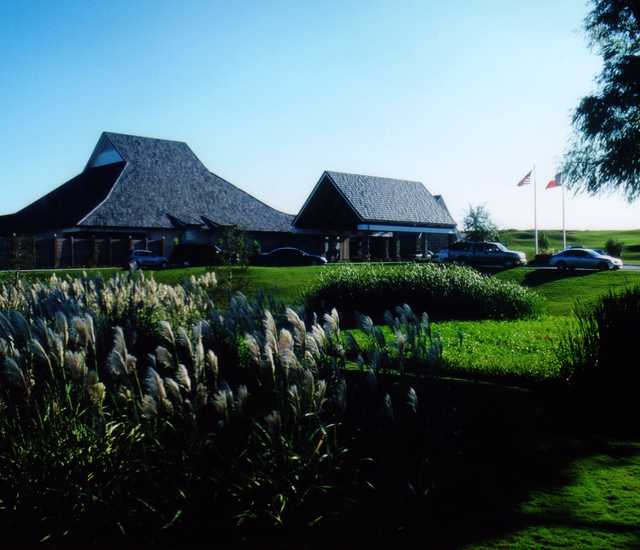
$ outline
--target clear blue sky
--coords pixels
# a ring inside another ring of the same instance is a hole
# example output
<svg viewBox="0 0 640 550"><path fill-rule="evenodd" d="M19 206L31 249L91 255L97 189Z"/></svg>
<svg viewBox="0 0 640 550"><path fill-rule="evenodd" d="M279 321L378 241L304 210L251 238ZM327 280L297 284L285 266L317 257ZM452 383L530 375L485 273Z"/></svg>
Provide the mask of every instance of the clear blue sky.
<svg viewBox="0 0 640 550"><path fill-rule="evenodd" d="M516 182L536 163L540 185L552 176L568 139L570 113L579 98L590 90L601 62L589 52L580 26L589 6L582 0L521 2L503 1L218 2L210 1L48 1L6 0L0 3L0 101L2 126L0 214L14 211L80 172L102 130L107 130L187 141L208 168L279 209L296 213L324 169L420 180L434 193L443 193L453 215L460 221L468 204L485 204L501 227L532 227L531 188L516 188ZM617 197L568 198L566 219L570 228L640 227L640 204L629 205ZM544 191L539 187L539 226L560 226L560 190Z"/></svg>

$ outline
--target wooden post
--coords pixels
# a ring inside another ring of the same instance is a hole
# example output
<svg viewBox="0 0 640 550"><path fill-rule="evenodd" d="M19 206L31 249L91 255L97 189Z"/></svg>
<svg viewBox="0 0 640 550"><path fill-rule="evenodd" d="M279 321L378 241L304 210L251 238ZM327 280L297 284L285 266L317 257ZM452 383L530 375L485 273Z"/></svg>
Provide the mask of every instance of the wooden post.
<svg viewBox="0 0 640 550"><path fill-rule="evenodd" d="M416 256L422 253L423 252L422 245L423 234L422 233L418 233L416 237Z"/></svg>
<svg viewBox="0 0 640 550"><path fill-rule="evenodd" d="M166 257L166 237L164 236L162 236L161 241L161 256Z"/></svg>
<svg viewBox="0 0 640 550"><path fill-rule="evenodd" d="M367 261L371 261L370 244L369 234L365 234L365 257Z"/></svg>
<svg viewBox="0 0 640 550"><path fill-rule="evenodd" d="M395 243L395 257L397 261L401 261L401 250L400 237L397 233L394 235Z"/></svg>
<svg viewBox="0 0 640 550"><path fill-rule="evenodd" d="M112 238L108 237L107 241L108 249L108 263L111 268L113 265L113 261Z"/></svg>
<svg viewBox="0 0 640 550"><path fill-rule="evenodd" d="M71 264L71 268L75 267L75 252L74 248L75 240L73 236L71 236L70 239L70 247L71 253L70 251Z"/></svg>

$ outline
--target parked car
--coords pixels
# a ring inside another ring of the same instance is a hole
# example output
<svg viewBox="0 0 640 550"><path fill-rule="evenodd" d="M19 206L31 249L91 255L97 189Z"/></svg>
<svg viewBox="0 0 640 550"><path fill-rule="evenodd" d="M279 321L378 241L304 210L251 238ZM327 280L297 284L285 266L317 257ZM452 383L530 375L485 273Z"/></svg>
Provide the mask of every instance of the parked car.
<svg viewBox="0 0 640 550"><path fill-rule="evenodd" d="M526 256L524 252L511 250L507 248L502 244L497 242L481 242L459 241L450 245L449 247L438 252L434 260L440 262L453 262L463 264L488 266L513 267L526 264Z"/></svg>
<svg viewBox="0 0 640 550"><path fill-rule="evenodd" d="M432 260L434 256L434 252L430 250L426 250L422 253L416 253L414 259L418 262L430 261Z"/></svg>
<svg viewBox="0 0 640 550"><path fill-rule="evenodd" d="M614 269L620 269L623 265L623 260L604 254L591 249L582 248L580 249L572 247L552 256L549 261L549 265L555 267L560 270L577 268L605 270Z"/></svg>
<svg viewBox="0 0 640 550"><path fill-rule="evenodd" d="M174 245L171 256L171 264L182 266L208 266L219 265L223 263L222 256L222 250L218 246L210 244L202 243L187 242Z"/></svg>
<svg viewBox="0 0 640 550"><path fill-rule="evenodd" d="M254 265L263 266L293 266L316 265L325 265L327 262L326 258L316 255L310 254L302 250L291 247L282 247L256 256L253 262Z"/></svg>
<svg viewBox="0 0 640 550"><path fill-rule="evenodd" d="M133 250L129 258L128 267L134 269L146 267L165 268L168 266L168 261L166 257L154 253L148 250Z"/></svg>

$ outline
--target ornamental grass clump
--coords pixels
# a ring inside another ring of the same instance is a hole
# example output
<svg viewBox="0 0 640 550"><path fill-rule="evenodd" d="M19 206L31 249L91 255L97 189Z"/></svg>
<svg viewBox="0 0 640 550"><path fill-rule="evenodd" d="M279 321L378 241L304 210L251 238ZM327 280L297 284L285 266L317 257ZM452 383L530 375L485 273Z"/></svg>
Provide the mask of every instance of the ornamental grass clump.
<svg viewBox="0 0 640 550"><path fill-rule="evenodd" d="M348 316L348 322L352 327L357 321L357 313L371 315L376 322L381 322L384 312L404 303L416 311L427 311L434 320L455 319L512 319L536 315L540 309L540 298L534 292L514 283L499 280L479 273L468 267L410 264L391 266L370 264L366 265L340 266L324 272L317 283L307 293L307 306L312 310L327 310L338 306L343 314Z"/></svg>
<svg viewBox="0 0 640 550"><path fill-rule="evenodd" d="M408 385L391 391L369 360L374 354L366 345L361 348L362 361L377 383L349 385L344 374L347 352L337 310L305 322L300 312L286 307L274 313L238 294L224 312L217 311L209 298L216 279L209 275L173 288L143 278L117 277L110 281L84 279L25 283L0 288L0 515L5 540L96 543L107 539L134 542L201 542L209 539L216 528L318 528L359 512L388 474L387 468L371 469L371 460L392 460L400 466L392 479L402 489L408 482L402 464L426 458L392 445L400 432L415 440L425 423L398 425L418 413L418 394Z"/></svg>

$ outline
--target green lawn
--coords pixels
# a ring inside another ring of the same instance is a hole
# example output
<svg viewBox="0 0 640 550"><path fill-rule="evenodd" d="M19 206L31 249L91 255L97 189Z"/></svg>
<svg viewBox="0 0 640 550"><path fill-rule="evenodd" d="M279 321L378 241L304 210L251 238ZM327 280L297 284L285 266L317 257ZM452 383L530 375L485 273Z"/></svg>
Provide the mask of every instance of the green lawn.
<svg viewBox="0 0 640 550"><path fill-rule="evenodd" d="M570 315L573 311L577 301L587 304L610 291L620 290L626 286L640 284L640 272L620 270L608 272L582 271L563 273L555 270L528 268L519 268L500 272L495 275L498 279L516 282L534 290L545 298L545 313L552 315Z"/></svg>
<svg viewBox="0 0 640 550"><path fill-rule="evenodd" d="M578 457L567 469L567 482L553 485L533 491L508 522L504 522L500 535L491 537L480 543L471 544L464 547L476 549L503 548L586 548L591 549L618 548L640 548L640 443L612 441L601 445L595 453L585 457Z"/></svg>
<svg viewBox="0 0 640 550"><path fill-rule="evenodd" d="M435 323L431 326L433 331L439 333L443 340L444 356L447 366L442 375L528 386L554 379L559 375L560 365L555 350L564 334L571 328L572 319L568 317L546 316L539 319L511 321L452 321ZM357 341L364 343L365 336L360 330L352 330ZM388 327L382 327L388 340L394 338Z"/></svg>
<svg viewBox="0 0 640 550"><path fill-rule="evenodd" d="M604 248L606 241L611 238L621 241L625 244L622 256L623 260L633 263L640 263L640 230L613 230L609 231L567 231L567 245L582 245L589 248ZM528 258L532 259L534 255L534 230L508 230L500 232L500 239L508 247L525 252ZM562 230L545 230L539 232L544 234L548 237L552 249L558 251L562 249Z"/></svg>

